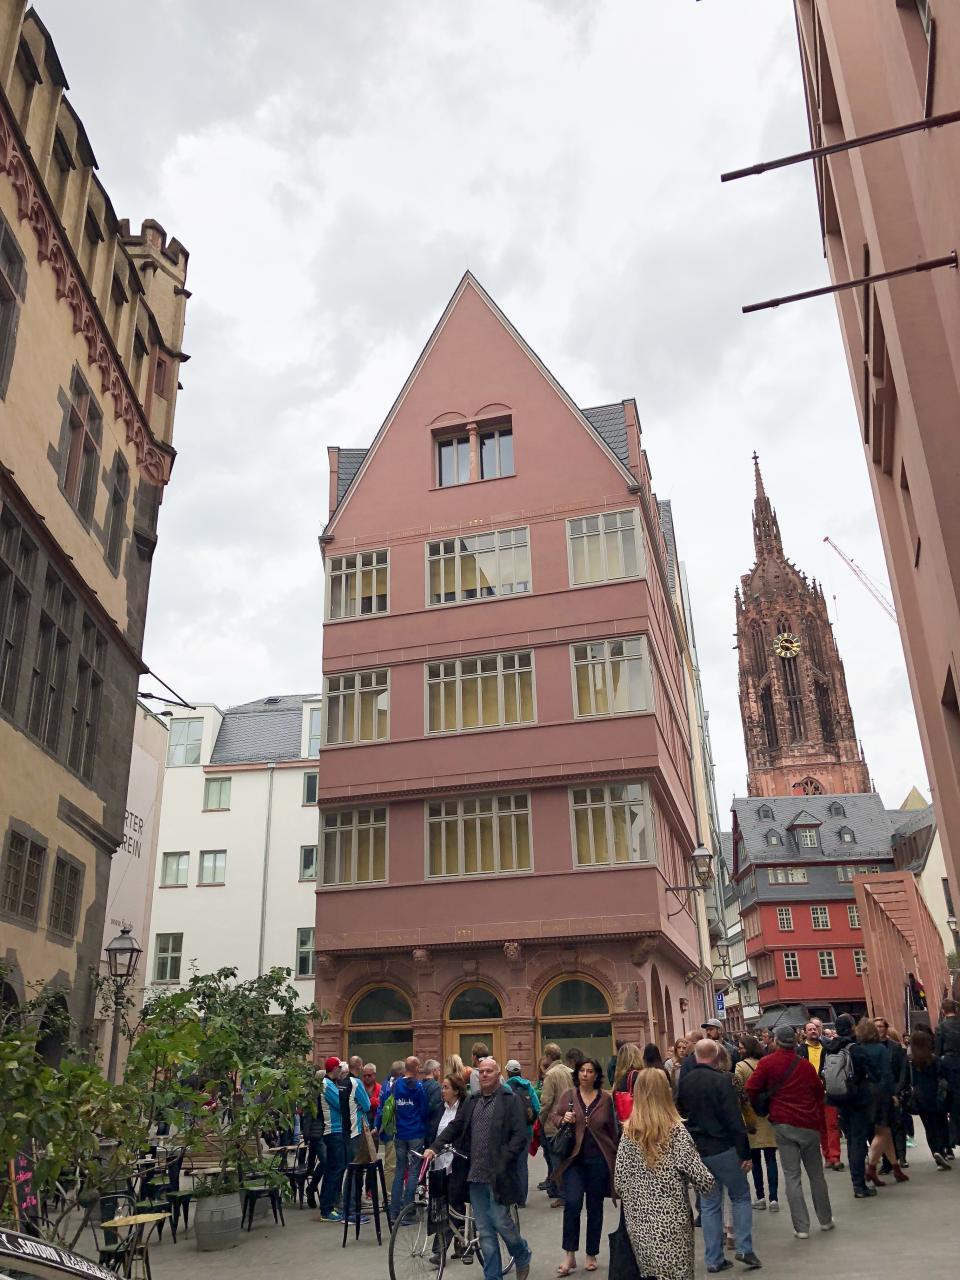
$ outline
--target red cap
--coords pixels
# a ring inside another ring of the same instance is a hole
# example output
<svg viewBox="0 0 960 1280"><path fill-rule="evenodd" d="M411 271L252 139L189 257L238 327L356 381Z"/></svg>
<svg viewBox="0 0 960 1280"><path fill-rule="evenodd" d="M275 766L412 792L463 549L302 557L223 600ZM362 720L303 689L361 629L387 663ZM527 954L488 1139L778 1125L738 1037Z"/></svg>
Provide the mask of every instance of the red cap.
<svg viewBox="0 0 960 1280"><path fill-rule="evenodd" d="M326 1073L330 1073L338 1068L341 1064L341 1060L337 1056L332 1056L327 1058L324 1064Z"/></svg>

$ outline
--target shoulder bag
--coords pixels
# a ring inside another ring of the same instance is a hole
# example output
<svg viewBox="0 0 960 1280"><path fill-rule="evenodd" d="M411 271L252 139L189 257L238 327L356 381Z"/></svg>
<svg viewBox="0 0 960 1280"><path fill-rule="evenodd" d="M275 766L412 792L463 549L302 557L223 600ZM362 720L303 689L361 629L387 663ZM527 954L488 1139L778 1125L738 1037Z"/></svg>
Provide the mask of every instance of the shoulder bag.
<svg viewBox="0 0 960 1280"><path fill-rule="evenodd" d="M789 1069L779 1081L765 1089L758 1092L756 1096L751 1099L751 1104L756 1114L765 1118L769 1116L770 1105L774 1097L779 1090L791 1077L798 1067L801 1061L800 1057L795 1057Z"/></svg>
<svg viewBox="0 0 960 1280"><path fill-rule="evenodd" d="M576 1135L575 1124L571 1125L562 1121L550 1143L553 1156L558 1164L568 1160L573 1152L576 1142ZM561 1101L560 1111L573 1110L573 1092L568 1090ZM570 1105L561 1105L568 1099Z"/></svg>

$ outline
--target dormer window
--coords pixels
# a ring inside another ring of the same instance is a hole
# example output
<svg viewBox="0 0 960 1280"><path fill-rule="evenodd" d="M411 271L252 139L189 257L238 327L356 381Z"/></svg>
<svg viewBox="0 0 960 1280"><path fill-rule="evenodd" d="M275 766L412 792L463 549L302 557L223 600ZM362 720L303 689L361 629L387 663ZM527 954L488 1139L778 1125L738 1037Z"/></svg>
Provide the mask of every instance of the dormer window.
<svg viewBox="0 0 960 1280"><path fill-rule="evenodd" d="M843 805L836 801L833 801L828 808L828 812L831 817L845 817L846 815Z"/></svg>
<svg viewBox="0 0 960 1280"><path fill-rule="evenodd" d="M855 834L849 827L845 826L839 830L839 835L841 842L849 844L855 843Z"/></svg>
<svg viewBox="0 0 960 1280"><path fill-rule="evenodd" d="M818 839L816 830L812 828L800 828L795 832L798 847L803 848L818 848Z"/></svg>
<svg viewBox="0 0 960 1280"><path fill-rule="evenodd" d="M758 819L769 820L774 820L774 813L772 808L768 805L761 805L757 812Z"/></svg>
<svg viewBox="0 0 960 1280"><path fill-rule="evenodd" d="M773 830L769 830L766 834L765 839L768 846L775 847L781 847L783 842L779 833Z"/></svg>

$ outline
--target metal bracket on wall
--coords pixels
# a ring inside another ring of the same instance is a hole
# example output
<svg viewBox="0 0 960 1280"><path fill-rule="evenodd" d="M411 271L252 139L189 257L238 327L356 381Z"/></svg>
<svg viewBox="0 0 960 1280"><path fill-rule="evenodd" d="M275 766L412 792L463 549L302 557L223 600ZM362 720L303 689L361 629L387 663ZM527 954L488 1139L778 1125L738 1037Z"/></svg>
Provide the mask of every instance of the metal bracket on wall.
<svg viewBox="0 0 960 1280"><path fill-rule="evenodd" d="M899 277L930 271L943 267L958 268L958 256L955 250L944 256L919 262L912 265L857 278L836 284L743 306L742 313L746 314L777 307L781 305L862 287Z"/></svg>

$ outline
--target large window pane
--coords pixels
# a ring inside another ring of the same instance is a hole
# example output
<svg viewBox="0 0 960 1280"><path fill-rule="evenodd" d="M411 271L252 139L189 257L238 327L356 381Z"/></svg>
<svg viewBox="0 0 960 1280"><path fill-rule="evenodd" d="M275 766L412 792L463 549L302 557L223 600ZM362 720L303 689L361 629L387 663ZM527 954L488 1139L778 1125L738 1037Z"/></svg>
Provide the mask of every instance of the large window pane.
<svg viewBox="0 0 960 1280"><path fill-rule="evenodd" d="M527 529L523 527L427 543L428 573L428 604L433 605L490 598L500 595L511 595L530 590L528 535Z"/></svg>
<svg viewBox="0 0 960 1280"><path fill-rule="evenodd" d="M327 569L329 579L329 620L335 620L358 616L385 613L388 607L388 552L386 549L330 558Z"/></svg>
<svg viewBox="0 0 960 1280"><path fill-rule="evenodd" d="M434 802L427 805L428 841L428 866L430 875L468 875L506 873L530 869L529 798L526 794Z"/></svg>
<svg viewBox="0 0 960 1280"><path fill-rule="evenodd" d="M575 789L571 792L574 820L576 864L581 866L650 861L654 855L654 844L649 822L649 797L645 783L633 783L628 785L614 784L602 788Z"/></svg>
<svg viewBox="0 0 960 1280"><path fill-rule="evenodd" d="M427 683L427 732L449 732L466 729L495 727L506 724L529 723L535 719L533 690L532 653L521 652L462 659L444 663L429 663L425 668Z"/></svg>

